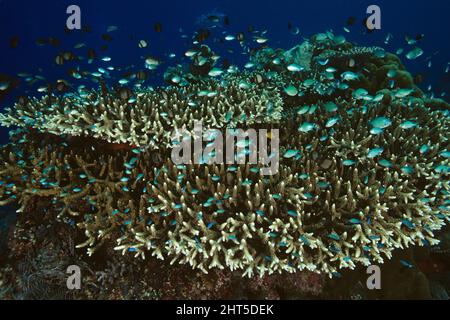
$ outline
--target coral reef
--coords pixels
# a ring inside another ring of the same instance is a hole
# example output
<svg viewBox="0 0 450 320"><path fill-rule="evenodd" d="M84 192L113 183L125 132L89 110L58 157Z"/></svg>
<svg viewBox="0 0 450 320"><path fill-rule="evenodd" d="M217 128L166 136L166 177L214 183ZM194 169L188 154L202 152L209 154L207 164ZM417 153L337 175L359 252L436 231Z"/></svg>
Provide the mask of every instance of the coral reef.
<svg viewBox="0 0 450 320"><path fill-rule="evenodd" d="M57 135L86 136L103 140L113 143L125 143L139 147L157 149L162 145L170 145L172 141L171 136L173 130L185 128L192 131L196 119L212 127L222 128L226 126L233 127L245 124L250 125L266 122L276 122L281 117L282 101L276 90L261 86L255 86L246 90L240 90L238 79L231 79L227 86L222 86L220 81L213 79L200 84L193 84L188 87L175 87L148 92L144 90L135 93L135 100L118 98L111 95L105 95L100 91L94 91L80 95L69 95L62 98L45 96L41 99L32 99L18 104L5 115L1 115L1 124L8 126L12 125L32 128ZM265 110L269 104L273 107L270 113Z"/></svg>
<svg viewBox="0 0 450 320"><path fill-rule="evenodd" d="M184 79L187 83L154 89L138 89L124 95L103 89L22 101L0 116L1 125L22 127L11 134L12 142L0 150L0 204L19 203L18 212L25 213L37 199L44 199L58 220L78 227L86 237L77 247L87 247L88 254L94 256L104 247L113 244L116 251L142 258L153 256L214 274L238 270L246 277L304 270L334 276L342 270L383 262L392 257L393 250L417 246L432 246L438 244L435 234L449 219L449 105L441 100L428 99L412 82L410 76L395 56L375 47L358 47L331 33L317 35L291 51L264 48L252 58L254 70L242 72L224 72L214 69L212 64ZM280 130L279 172L271 177L262 175L258 164L197 164L175 165L170 158L173 131L177 129L193 130L195 120L201 120L210 128L275 128ZM101 282L115 281L100 273ZM114 265L112 273L122 272Z"/></svg>
<svg viewBox="0 0 450 320"><path fill-rule="evenodd" d="M429 256L439 250L439 258L448 258L445 248L421 247L404 251L396 250L391 260L382 265L381 290L368 290L365 284L367 277L365 269L358 267L354 270L343 272L341 277L328 279L316 273L305 271L292 274L266 275L261 278L242 278L240 271L212 269L208 275L182 265L170 265L169 261L135 259L131 256L114 255L114 251L111 245L107 245L92 258L87 257L81 249L76 249L73 241L67 241L82 236L77 229L57 221L52 214L42 214L49 204L43 199L36 199L30 210L19 215L17 224L0 262L0 299L9 299L171 299L385 299L389 298L408 299L446 299L450 290L448 265L441 270L423 265L420 261L430 261ZM65 288L66 278L62 278L61 273L72 263L80 266L82 274L82 290L69 290ZM444 244L449 230L439 234ZM406 267L401 263L405 258L413 267ZM423 279L417 283L413 279ZM434 258L430 263L437 263Z"/></svg>
<svg viewBox="0 0 450 320"><path fill-rule="evenodd" d="M92 258L87 257L81 249L76 249L74 242L69 240L82 236L77 229L57 221L52 214L42 214L47 206L45 198L36 198L33 205L29 207L30 211L26 211L18 216L18 222L8 244L8 249L1 255L4 259L0 264L0 299L131 299L135 300L176 299L232 299L281 298L290 297L313 298L321 294L323 280L320 275L310 272L294 274L287 278L283 275L266 275L256 281L245 278L238 272L214 269L207 275L200 271L182 265L172 266L169 262L154 259L145 261L128 256L115 255L112 243L107 244ZM72 264L78 265L81 270L82 281L81 290L67 290L65 269Z"/></svg>

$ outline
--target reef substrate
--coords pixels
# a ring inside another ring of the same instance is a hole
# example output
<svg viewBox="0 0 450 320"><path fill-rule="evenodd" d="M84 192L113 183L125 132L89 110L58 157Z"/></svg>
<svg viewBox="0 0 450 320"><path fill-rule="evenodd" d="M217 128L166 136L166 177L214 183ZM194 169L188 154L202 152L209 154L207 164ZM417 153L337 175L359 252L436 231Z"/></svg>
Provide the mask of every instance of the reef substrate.
<svg viewBox="0 0 450 320"><path fill-rule="evenodd" d="M393 250L419 246L434 246L438 244L435 233L449 220L449 105L442 100L428 98L414 83L397 56L376 47L359 47L331 33L317 35L290 50L263 48L251 57L252 70L240 71L234 68L219 76L184 74L183 85L172 84L156 89L135 89L132 99L101 90L77 92L60 97L48 96L23 100L0 116L0 124L20 127L11 133L11 142L0 150L0 205L17 204L19 213L25 214L36 200L44 199L57 220L76 227L85 234L76 248L87 248L88 255L93 257L105 246L113 245L116 252L148 260L150 255L174 263L186 264L205 273L240 270L247 277L306 271L337 277L342 270L382 263L391 258ZM194 122L199 120L215 129L239 128L280 129L279 172L272 176L261 176L258 165L191 164L174 165L170 159L171 133L176 129L193 130ZM107 145L128 145L111 150Z"/></svg>

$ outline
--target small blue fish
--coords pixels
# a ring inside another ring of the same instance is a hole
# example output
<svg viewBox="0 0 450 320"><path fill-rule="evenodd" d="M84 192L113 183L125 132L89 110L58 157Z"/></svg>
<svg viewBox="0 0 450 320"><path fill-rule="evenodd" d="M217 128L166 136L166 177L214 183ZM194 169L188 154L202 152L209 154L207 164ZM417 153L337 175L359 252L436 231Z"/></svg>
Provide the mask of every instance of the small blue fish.
<svg viewBox="0 0 450 320"><path fill-rule="evenodd" d="M383 117L378 117L374 119L371 120L370 123L374 128L379 128L383 129L389 127L392 123L392 121L391 120L387 118L382 116Z"/></svg>
<svg viewBox="0 0 450 320"><path fill-rule="evenodd" d="M299 72L304 70L304 67L303 67L299 65L294 63L295 64L291 64L287 66L287 69L292 72Z"/></svg>
<svg viewBox="0 0 450 320"><path fill-rule="evenodd" d="M342 162L344 166L351 166L355 164L356 162L354 160L350 160L348 159L346 160L345 160Z"/></svg>
<svg viewBox="0 0 450 320"><path fill-rule="evenodd" d="M327 112L334 112L338 110L338 106L333 102L329 101L331 102L327 102L324 106L324 107Z"/></svg>
<svg viewBox="0 0 450 320"><path fill-rule="evenodd" d="M417 47L416 47L410 51L406 54L406 58L410 60L413 60L421 56L424 52L421 48Z"/></svg>
<svg viewBox="0 0 450 320"><path fill-rule="evenodd" d="M405 167L404 165L401 169L402 172L406 174L410 174L414 173L414 169L411 167L407 165Z"/></svg>
<svg viewBox="0 0 450 320"><path fill-rule="evenodd" d="M430 149L430 146L428 145L422 145L419 150L420 153L423 154L427 153Z"/></svg>
<svg viewBox="0 0 450 320"><path fill-rule="evenodd" d="M291 150L287 150L283 155L284 158L290 158L295 157L298 153L298 151L297 150L289 149Z"/></svg>
<svg viewBox="0 0 450 320"><path fill-rule="evenodd" d="M305 237L304 236L300 236L299 239L300 240L301 240L304 244L309 246L310 244L309 240Z"/></svg>
<svg viewBox="0 0 450 320"><path fill-rule="evenodd" d="M304 122L298 129L298 131L306 133L312 131L316 129L316 125L313 123L308 122Z"/></svg>
<svg viewBox="0 0 450 320"><path fill-rule="evenodd" d="M318 182L318 184L319 188L324 189L328 188L329 186L330 188L330 183L323 181L322 181Z"/></svg>
<svg viewBox="0 0 450 320"><path fill-rule="evenodd" d="M440 165L436 167L435 170L438 173L446 174L450 173L450 167L445 165Z"/></svg>
<svg viewBox="0 0 450 320"><path fill-rule="evenodd" d="M338 117L335 117L331 118L326 122L325 127L328 128L332 127L341 119Z"/></svg>
<svg viewBox="0 0 450 320"><path fill-rule="evenodd" d="M440 157L441 156L445 158L450 158L450 151L444 151L440 153Z"/></svg>
<svg viewBox="0 0 450 320"><path fill-rule="evenodd" d="M369 158L374 158L382 154L384 150L384 148L380 147L378 148L370 149L367 156Z"/></svg>
<svg viewBox="0 0 450 320"><path fill-rule="evenodd" d="M292 85L290 85L285 88L284 87L284 91L287 95L291 96L295 96L298 95L298 89Z"/></svg>
<svg viewBox="0 0 450 320"><path fill-rule="evenodd" d="M402 221L402 224L406 226L407 228L411 230L415 228L414 222L413 224L410 220L404 219Z"/></svg>
<svg viewBox="0 0 450 320"><path fill-rule="evenodd" d="M372 128L370 131L371 134L376 135L382 134L384 131L384 129L380 128Z"/></svg>
<svg viewBox="0 0 450 320"><path fill-rule="evenodd" d="M360 88L358 89L357 89L352 93L354 94L352 94L355 99L363 99L368 95L368 91L366 89Z"/></svg>
<svg viewBox="0 0 450 320"><path fill-rule="evenodd" d="M386 51L385 53L384 49L378 49L374 51L374 55L379 58L384 58L386 55Z"/></svg>
<svg viewBox="0 0 450 320"><path fill-rule="evenodd" d="M389 161L385 159L382 159L378 161L379 164L384 167L388 168L392 167L392 163Z"/></svg>
<svg viewBox="0 0 450 320"><path fill-rule="evenodd" d="M183 205L181 204L175 204L174 202L173 207L175 209L179 209L183 208Z"/></svg>
<svg viewBox="0 0 450 320"><path fill-rule="evenodd" d="M409 95L415 91L412 89L400 89L395 92L395 97L399 98L403 98L408 96Z"/></svg>
<svg viewBox="0 0 450 320"><path fill-rule="evenodd" d="M415 122L413 121L408 121L410 120L406 121L401 124L400 123L400 128L405 129L411 129L416 127L419 125Z"/></svg>
<svg viewBox="0 0 450 320"><path fill-rule="evenodd" d="M308 112L310 108L310 106L305 106L301 107L301 108L297 110L297 114L300 115L304 114Z"/></svg>
<svg viewBox="0 0 450 320"><path fill-rule="evenodd" d="M339 235L336 234L336 233L332 233L328 235L329 238L334 240L339 241L340 239Z"/></svg>
<svg viewBox="0 0 450 320"><path fill-rule="evenodd" d="M341 78L345 81L351 81L356 80L360 77L355 73L350 71L347 71L341 74Z"/></svg>
<svg viewBox="0 0 450 320"><path fill-rule="evenodd" d="M402 265L407 268L412 269L410 268L414 268L414 265L409 262L405 260L400 259L402 260L400 260L401 265Z"/></svg>
<svg viewBox="0 0 450 320"><path fill-rule="evenodd" d="M287 212L290 216L297 217L298 215L298 213L296 211L292 210L288 210Z"/></svg>
<svg viewBox="0 0 450 320"><path fill-rule="evenodd" d="M257 167L254 167L249 170L254 173L259 173L260 171L261 170Z"/></svg>

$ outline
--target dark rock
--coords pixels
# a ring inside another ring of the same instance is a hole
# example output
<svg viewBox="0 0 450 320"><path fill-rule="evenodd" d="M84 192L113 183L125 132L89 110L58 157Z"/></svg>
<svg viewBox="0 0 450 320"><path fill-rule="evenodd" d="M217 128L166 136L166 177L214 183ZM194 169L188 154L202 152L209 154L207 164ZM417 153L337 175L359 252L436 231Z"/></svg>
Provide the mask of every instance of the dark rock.
<svg viewBox="0 0 450 320"><path fill-rule="evenodd" d="M15 225L17 216L15 211L11 206L0 207L0 256L4 255L7 248L8 240L9 237L13 231L14 225Z"/></svg>

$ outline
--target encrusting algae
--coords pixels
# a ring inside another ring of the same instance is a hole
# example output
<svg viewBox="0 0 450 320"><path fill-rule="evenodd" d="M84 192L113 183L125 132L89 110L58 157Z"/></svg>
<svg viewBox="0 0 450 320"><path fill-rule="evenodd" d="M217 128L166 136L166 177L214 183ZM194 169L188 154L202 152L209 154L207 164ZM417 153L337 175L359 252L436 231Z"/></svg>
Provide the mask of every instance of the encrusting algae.
<svg viewBox="0 0 450 320"><path fill-rule="evenodd" d="M333 275L343 268L382 263L394 249L437 244L434 234L450 219L449 106L444 100L426 98L396 56L376 47L356 47L341 37L326 33L317 35L288 51L266 48L253 55L244 72L232 67L222 72L210 61L201 64L209 67L194 74L178 76L176 68L166 77L172 84L161 88L112 93L105 88L67 94L63 97L49 96L21 101L0 117L2 125L21 127L11 133L11 143L1 148L0 187L0 204L18 203L20 213L35 196L48 198L62 221L75 224L85 233L86 240L77 247L86 247L90 256L103 244L113 242L117 251L143 258L149 255L198 268L206 272L212 268L243 270L246 276L307 270ZM192 130L197 119L211 128L275 128L280 130L279 172L271 177L261 175L257 164L197 164L175 165L170 158L172 132L177 129ZM199 58L203 51L191 53L197 65Z"/></svg>

